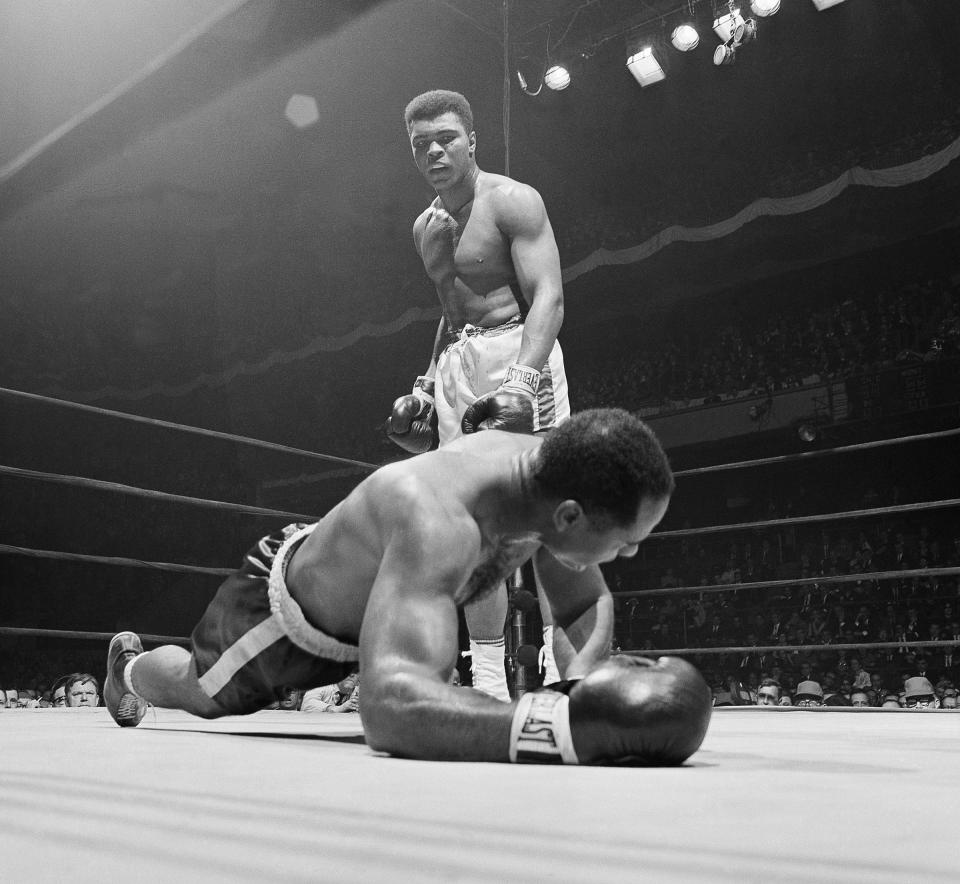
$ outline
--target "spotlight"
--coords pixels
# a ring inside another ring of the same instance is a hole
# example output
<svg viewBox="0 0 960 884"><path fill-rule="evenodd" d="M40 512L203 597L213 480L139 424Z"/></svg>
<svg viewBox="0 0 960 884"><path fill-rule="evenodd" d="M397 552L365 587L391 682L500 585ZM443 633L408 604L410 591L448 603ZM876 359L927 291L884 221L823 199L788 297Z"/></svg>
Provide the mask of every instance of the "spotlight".
<svg viewBox="0 0 960 884"><path fill-rule="evenodd" d="M797 433L800 440L806 444L810 444L817 440L819 433L817 428L815 425L808 423L801 423L797 428Z"/></svg>
<svg viewBox="0 0 960 884"><path fill-rule="evenodd" d="M754 14L760 17L767 17L773 15L780 10L781 0L751 0L751 9Z"/></svg>
<svg viewBox="0 0 960 884"><path fill-rule="evenodd" d="M723 43L729 42L732 38L736 39L736 32L738 28L742 28L745 23L739 9L732 9L730 13L717 17L713 23L713 29L716 34Z"/></svg>
<svg viewBox="0 0 960 884"><path fill-rule="evenodd" d="M552 65L546 71L544 75L544 83L551 89L555 91L561 91L565 89L570 85L571 79L570 75L567 69L559 65Z"/></svg>
<svg viewBox="0 0 960 884"><path fill-rule="evenodd" d="M290 123L300 130L316 124L320 118L316 101L311 95L295 94L290 97L285 108L285 115Z"/></svg>
<svg viewBox="0 0 960 884"><path fill-rule="evenodd" d="M715 50L713 57L713 62L716 66L733 64L736 59L735 50L733 41L718 45Z"/></svg>
<svg viewBox="0 0 960 884"><path fill-rule="evenodd" d="M818 11L823 11L840 3L844 0L813 0L813 2Z"/></svg>
<svg viewBox="0 0 960 884"><path fill-rule="evenodd" d="M699 35L695 27L691 24L685 23L674 29L671 35L671 41L674 47L680 51L689 51L695 48L699 42Z"/></svg>
<svg viewBox="0 0 960 884"><path fill-rule="evenodd" d="M641 87L645 87L665 79L665 73L653 53L652 48L646 47L628 58L626 65Z"/></svg>

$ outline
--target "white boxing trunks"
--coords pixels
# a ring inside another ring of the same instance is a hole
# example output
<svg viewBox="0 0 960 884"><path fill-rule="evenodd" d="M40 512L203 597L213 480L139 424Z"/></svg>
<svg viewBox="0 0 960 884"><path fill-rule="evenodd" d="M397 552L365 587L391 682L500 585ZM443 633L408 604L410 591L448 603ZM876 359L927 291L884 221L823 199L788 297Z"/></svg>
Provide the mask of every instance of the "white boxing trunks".
<svg viewBox="0 0 960 884"><path fill-rule="evenodd" d="M444 349L437 360L435 406L438 418L439 446L443 446L461 436L461 422L464 412L477 398L498 388L503 381L507 367L518 360L524 325L519 315L502 325L486 328L467 325L459 332L457 339ZM555 342L548 360L541 372L534 415L534 432L540 432L554 426L569 418L570 412L563 358L559 342Z"/></svg>

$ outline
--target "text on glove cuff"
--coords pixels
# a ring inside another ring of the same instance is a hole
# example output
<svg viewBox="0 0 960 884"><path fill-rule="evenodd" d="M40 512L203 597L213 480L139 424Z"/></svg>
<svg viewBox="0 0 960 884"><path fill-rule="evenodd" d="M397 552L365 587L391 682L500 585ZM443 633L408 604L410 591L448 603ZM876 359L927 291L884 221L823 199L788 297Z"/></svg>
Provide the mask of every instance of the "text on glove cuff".
<svg viewBox="0 0 960 884"><path fill-rule="evenodd" d="M509 759L511 763L552 763L579 764L573 744L569 722L569 696L549 689L526 693L519 701L511 724Z"/></svg>
<svg viewBox="0 0 960 884"><path fill-rule="evenodd" d="M502 386L521 388L528 392L535 397L540 383L541 373L530 367L515 363L508 366L506 370Z"/></svg>

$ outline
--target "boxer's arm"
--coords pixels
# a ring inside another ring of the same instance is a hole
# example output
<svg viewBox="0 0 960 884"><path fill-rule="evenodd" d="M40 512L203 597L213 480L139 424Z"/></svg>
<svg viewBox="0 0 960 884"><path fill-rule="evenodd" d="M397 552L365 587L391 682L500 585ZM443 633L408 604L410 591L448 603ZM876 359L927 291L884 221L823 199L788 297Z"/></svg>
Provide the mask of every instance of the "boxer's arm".
<svg viewBox="0 0 960 884"><path fill-rule="evenodd" d="M360 661L363 687L362 716L367 743L372 749L406 757L440 760L506 761L509 756L509 738L513 707L472 690L453 687L448 681L458 655L458 617L453 595L463 584L475 559L480 536L468 538L463 531L452 530L438 521L436 525L418 528L405 519L387 548L369 598L360 637Z"/></svg>
<svg viewBox="0 0 960 884"><path fill-rule="evenodd" d="M564 310L561 270L558 248L540 193L528 186L516 182L498 189L494 197L498 227L510 241L512 260L520 289L531 307L524 324L521 346L516 362L540 371L546 363L562 325Z"/></svg>
<svg viewBox="0 0 960 884"><path fill-rule="evenodd" d="M581 678L610 655L614 621L613 600L599 567L594 564L579 572L569 569L555 559L545 548L541 548L533 559L538 580L554 617L553 649L560 675L565 679Z"/></svg>
<svg viewBox="0 0 960 884"><path fill-rule="evenodd" d="M439 356L443 349L445 337L446 321L444 317L441 317L436 333L432 352L430 364L424 376L434 378L436 374L437 362Z"/></svg>

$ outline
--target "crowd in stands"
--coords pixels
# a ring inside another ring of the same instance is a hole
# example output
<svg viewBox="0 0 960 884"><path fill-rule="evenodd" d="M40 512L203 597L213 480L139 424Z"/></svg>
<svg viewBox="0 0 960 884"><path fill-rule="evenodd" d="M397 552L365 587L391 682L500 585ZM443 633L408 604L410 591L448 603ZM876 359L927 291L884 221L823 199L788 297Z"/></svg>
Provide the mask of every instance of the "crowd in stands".
<svg viewBox="0 0 960 884"><path fill-rule="evenodd" d="M918 525L879 522L862 530L840 524L799 535L793 562L776 530L759 531L747 542L692 543L685 539L655 563L660 588L728 585L731 590L643 596L631 594L618 598L617 639L622 648L654 651L682 648L741 648L730 652L689 654L713 684L719 704L755 703L764 680L774 680L782 698L795 698L803 682L816 683L828 705L850 705L854 689L864 689L869 706L879 707L892 695L902 707L907 679L928 678L938 699L954 696L960 681L960 581L954 575L789 584L789 580L960 566L960 533L955 522L929 519ZM892 647L832 650L832 645L887 643ZM783 585L737 589L738 585L759 583L784 580ZM952 644L915 648L907 643L927 641Z"/></svg>
<svg viewBox="0 0 960 884"><path fill-rule="evenodd" d="M755 304L732 306L727 321L719 326L682 324L684 334L645 344L633 359L624 360L621 354L591 365L589 371L577 370L576 408L596 407L612 402L649 414L767 394L913 362L932 361L960 356L960 281L941 278L915 283L890 292L864 291L812 307L808 298L789 299L776 311L758 311Z"/></svg>

